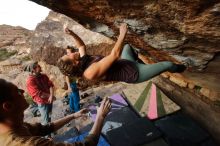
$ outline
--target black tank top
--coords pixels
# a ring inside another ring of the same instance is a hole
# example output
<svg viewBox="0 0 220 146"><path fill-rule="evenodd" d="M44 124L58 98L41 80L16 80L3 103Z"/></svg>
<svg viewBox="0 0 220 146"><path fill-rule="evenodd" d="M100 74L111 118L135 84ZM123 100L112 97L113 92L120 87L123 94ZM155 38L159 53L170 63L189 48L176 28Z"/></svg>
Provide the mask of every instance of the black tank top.
<svg viewBox="0 0 220 146"><path fill-rule="evenodd" d="M106 73L104 80L107 81L120 81L129 83L133 83L137 81L138 77L138 70L134 62L128 60L122 59L118 59L120 60L115 61L112 65L108 70ZM80 67L83 72L89 67L92 63L100 61L103 57L104 56L96 55L92 56L88 55L84 55L80 60Z"/></svg>

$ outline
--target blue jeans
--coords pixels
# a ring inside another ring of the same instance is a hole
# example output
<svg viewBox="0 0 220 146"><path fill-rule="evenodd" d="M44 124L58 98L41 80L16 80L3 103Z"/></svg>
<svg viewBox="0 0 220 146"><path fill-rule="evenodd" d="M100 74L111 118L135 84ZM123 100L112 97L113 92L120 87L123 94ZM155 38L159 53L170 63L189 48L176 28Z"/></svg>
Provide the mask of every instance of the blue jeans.
<svg viewBox="0 0 220 146"><path fill-rule="evenodd" d="M71 89L72 91L69 95L69 100L70 98L69 102L70 110L72 112L76 112L80 110L80 106L79 102L80 102L79 90L78 90L76 82L74 82L70 84Z"/></svg>
<svg viewBox="0 0 220 146"><path fill-rule="evenodd" d="M52 112L52 104L38 104L38 108L41 114L41 124L44 125L49 124L47 123L51 122L51 118L50 115Z"/></svg>

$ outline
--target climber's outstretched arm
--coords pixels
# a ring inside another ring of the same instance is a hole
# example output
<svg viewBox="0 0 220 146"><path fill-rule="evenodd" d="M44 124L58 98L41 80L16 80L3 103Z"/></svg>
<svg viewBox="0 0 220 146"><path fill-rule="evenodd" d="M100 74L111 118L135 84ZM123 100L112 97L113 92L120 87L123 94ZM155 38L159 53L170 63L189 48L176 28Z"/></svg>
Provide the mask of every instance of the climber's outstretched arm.
<svg viewBox="0 0 220 146"><path fill-rule="evenodd" d="M125 23L120 26L120 33L118 39L113 48L110 54L106 56L102 59L99 61L94 63L87 68L84 72L83 76L87 79L92 80L101 79L105 74L107 70L111 67L114 62L120 58L123 47L123 42L125 38L127 31L127 23L126 25Z"/></svg>
<svg viewBox="0 0 220 146"><path fill-rule="evenodd" d="M81 57L85 55L86 53L86 46L80 37L71 30L67 28L65 28L65 32L73 37L75 45L79 50L80 56Z"/></svg>

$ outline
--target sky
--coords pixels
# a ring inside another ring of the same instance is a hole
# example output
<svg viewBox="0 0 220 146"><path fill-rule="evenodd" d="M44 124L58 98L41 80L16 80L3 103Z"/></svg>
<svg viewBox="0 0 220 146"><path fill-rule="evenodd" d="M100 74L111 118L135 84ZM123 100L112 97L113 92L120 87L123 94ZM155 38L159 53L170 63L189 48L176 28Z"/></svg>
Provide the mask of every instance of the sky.
<svg viewBox="0 0 220 146"><path fill-rule="evenodd" d="M28 0L0 0L0 25L5 24L13 26L21 26L30 30L34 30L37 24L44 20L47 17L50 10L47 8L39 5L35 3Z"/></svg>

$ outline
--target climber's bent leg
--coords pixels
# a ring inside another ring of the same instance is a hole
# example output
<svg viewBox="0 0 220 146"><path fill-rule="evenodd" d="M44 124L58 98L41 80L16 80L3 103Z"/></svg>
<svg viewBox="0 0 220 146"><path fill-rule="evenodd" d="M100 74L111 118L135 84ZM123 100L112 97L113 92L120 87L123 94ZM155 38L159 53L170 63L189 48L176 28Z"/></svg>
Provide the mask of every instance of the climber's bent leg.
<svg viewBox="0 0 220 146"><path fill-rule="evenodd" d="M133 62L137 61L136 60L137 53L136 55L133 49L129 44L125 44L122 51L121 58L121 59L125 59Z"/></svg>

